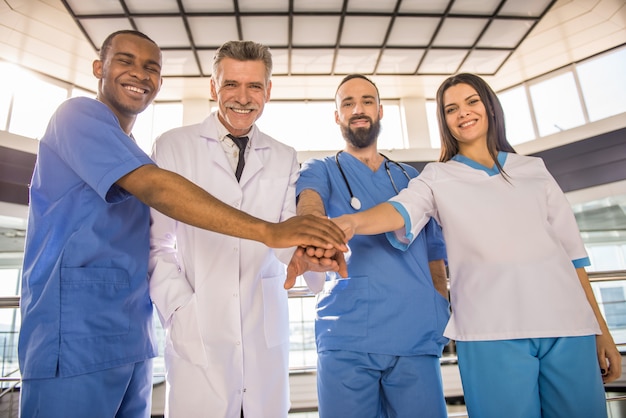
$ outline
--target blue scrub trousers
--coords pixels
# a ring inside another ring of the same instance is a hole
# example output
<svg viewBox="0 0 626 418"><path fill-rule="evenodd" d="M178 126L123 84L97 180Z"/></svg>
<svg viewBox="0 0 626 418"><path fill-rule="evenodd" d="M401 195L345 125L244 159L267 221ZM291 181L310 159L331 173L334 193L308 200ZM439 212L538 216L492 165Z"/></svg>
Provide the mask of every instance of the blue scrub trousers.
<svg viewBox="0 0 626 418"><path fill-rule="evenodd" d="M438 356L397 356L365 353L337 350L319 352L317 373L319 418L375 418L379 417L443 418L447 416Z"/></svg>
<svg viewBox="0 0 626 418"><path fill-rule="evenodd" d="M97 372L68 377L61 377L46 379L26 379L21 383L20 404L20 417L28 418L149 418L151 414L152 386L152 359L145 361L121 366Z"/></svg>
<svg viewBox="0 0 626 418"><path fill-rule="evenodd" d="M504 412L508 418L607 418L605 394L596 352L596 340L594 335L578 337L541 338L489 341L457 341L456 346L466 406L470 417L487 418L502 418Z"/></svg>

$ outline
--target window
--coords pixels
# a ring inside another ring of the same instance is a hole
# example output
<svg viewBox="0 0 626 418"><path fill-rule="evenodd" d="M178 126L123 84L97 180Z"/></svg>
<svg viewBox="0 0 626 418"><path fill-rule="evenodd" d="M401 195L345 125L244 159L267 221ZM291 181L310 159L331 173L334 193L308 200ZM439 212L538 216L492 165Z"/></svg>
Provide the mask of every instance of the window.
<svg viewBox="0 0 626 418"><path fill-rule="evenodd" d="M626 112L626 76L626 47L619 50L587 61L577 65L576 69L580 82L590 121L594 121L621 113Z"/></svg>
<svg viewBox="0 0 626 418"><path fill-rule="evenodd" d="M498 94L505 116L506 134L508 140L511 145L516 145L534 139L535 135L531 113L528 100L524 86L521 86L504 91Z"/></svg>
<svg viewBox="0 0 626 418"><path fill-rule="evenodd" d="M183 107L182 102L174 102L172 103L155 103L151 105L138 115L134 126L132 132L135 139L140 148L149 155L152 153L152 145L156 137L168 130L182 126L183 116Z"/></svg>
<svg viewBox="0 0 626 418"><path fill-rule="evenodd" d="M427 100L426 103L426 107L428 126L429 130L430 142L432 148L441 148L441 141L440 132L438 124L436 104L436 100Z"/></svg>
<svg viewBox="0 0 626 418"><path fill-rule="evenodd" d="M585 122L580 100L572 72L567 72L534 84L529 87L534 109L540 136L545 136L578 126L583 125Z"/></svg>
<svg viewBox="0 0 626 418"><path fill-rule="evenodd" d="M64 100L68 98L68 89L46 81L30 72L22 71L13 81L15 85L13 106L9 123L9 131L16 134L32 138L40 138L44 133L50 118L57 108Z"/></svg>
<svg viewBox="0 0 626 418"><path fill-rule="evenodd" d="M339 127L335 122L335 103L331 101L275 101L266 104L262 115L257 122L258 127L265 133L299 151L318 151L343 149L344 141ZM381 122L381 131L378 141L378 147L382 149L403 149L407 147L403 132L403 123L398 102L383 102L384 116Z"/></svg>

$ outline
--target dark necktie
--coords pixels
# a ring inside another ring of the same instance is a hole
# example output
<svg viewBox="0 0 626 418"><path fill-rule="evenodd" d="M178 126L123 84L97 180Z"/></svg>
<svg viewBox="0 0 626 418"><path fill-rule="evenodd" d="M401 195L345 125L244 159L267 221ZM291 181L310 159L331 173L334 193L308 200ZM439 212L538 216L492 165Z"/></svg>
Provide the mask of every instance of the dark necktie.
<svg viewBox="0 0 626 418"><path fill-rule="evenodd" d="M238 146L239 150L239 155L237 167L235 173L235 175L238 181L240 180L242 172L244 167L245 161L245 151L247 143L249 139L247 136L241 137L236 137L230 134L226 135L232 139L234 143Z"/></svg>

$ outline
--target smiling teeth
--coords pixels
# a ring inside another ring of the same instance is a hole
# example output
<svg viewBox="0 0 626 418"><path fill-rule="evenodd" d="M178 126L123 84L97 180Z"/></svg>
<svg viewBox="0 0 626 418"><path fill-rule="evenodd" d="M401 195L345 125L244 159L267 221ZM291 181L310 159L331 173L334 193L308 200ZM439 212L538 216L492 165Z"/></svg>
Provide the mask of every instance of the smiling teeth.
<svg viewBox="0 0 626 418"><path fill-rule="evenodd" d="M476 122L474 121L468 121L468 122L461 124L460 127L466 127L474 124Z"/></svg>
<svg viewBox="0 0 626 418"><path fill-rule="evenodd" d="M131 86L126 86L125 88L128 90L139 93L143 94L146 91L143 89L138 88Z"/></svg>
<svg viewBox="0 0 626 418"><path fill-rule="evenodd" d="M244 114L250 113L253 110L251 109L241 109L231 108L231 110L237 113Z"/></svg>

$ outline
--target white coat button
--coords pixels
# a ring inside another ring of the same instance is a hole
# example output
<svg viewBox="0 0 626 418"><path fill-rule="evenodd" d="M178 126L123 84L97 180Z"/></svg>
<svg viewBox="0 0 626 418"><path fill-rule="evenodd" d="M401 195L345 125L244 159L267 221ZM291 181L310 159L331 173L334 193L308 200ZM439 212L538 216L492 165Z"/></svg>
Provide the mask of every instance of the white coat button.
<svg viewBox="0 0 626 418"><path fill-rule="evenodd" d="M241 343L242 342L238 341L236 343L237 346L241 345Z"/></svg>

